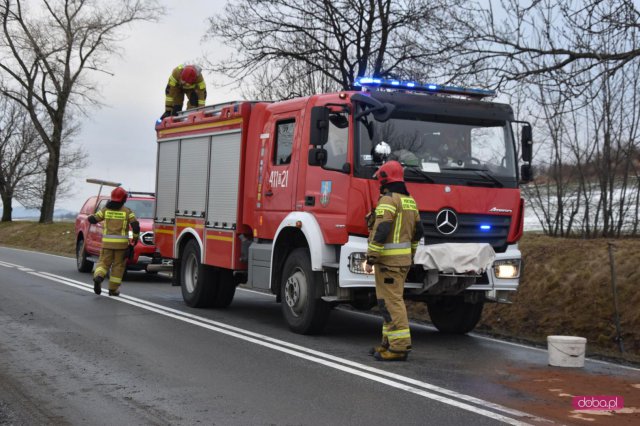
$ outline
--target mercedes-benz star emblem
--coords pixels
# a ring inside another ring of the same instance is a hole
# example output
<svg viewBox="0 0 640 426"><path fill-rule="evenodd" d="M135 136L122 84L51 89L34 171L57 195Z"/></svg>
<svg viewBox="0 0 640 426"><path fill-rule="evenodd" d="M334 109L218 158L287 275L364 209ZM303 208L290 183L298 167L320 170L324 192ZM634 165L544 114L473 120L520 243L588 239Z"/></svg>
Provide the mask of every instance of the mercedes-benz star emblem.
<svg viewBox="0 0 640 426"><path fill-rule="evenodd" d="M445 235L449 235L456 231L458 224L458 220L457 216L453 210L447 209L443 209L437 214L436 219L436 228L441 234Z"/></svg>

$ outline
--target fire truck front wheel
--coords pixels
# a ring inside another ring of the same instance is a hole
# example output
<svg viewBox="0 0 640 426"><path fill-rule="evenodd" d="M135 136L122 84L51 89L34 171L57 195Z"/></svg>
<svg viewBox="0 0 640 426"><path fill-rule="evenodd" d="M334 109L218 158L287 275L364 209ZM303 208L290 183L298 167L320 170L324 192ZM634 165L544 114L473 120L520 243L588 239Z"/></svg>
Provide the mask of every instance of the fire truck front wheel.
<svg viewBox="0 0 640 426"><path fill-rule="evenodd" d="M195 240L191 240L186 244L181 257L180 280L183 298L186 304L191 307L202 308L210 306L216 289L215 270L200 263L200 249L198 244Z"/></svg>
<svg viewBox="0 0 640 426"><path fill-rule="evenodd" d="M330 305L322 300L323 289L321 272L312 272L309 250L298 248L291 252L285 261L280 289L281 300L283 314L291 330L300 334L314 334L322 331L330 314Z"/></svg>
<svg viewBox="0 0 640 426"><path fill-rule="evenodd" d="M463 296L446 296L431 301L427 301L429 315L433 324L440 332L452 334L465 334L473 330L480 320L484 305L483 301L473 303L465 301Z"/></svg>

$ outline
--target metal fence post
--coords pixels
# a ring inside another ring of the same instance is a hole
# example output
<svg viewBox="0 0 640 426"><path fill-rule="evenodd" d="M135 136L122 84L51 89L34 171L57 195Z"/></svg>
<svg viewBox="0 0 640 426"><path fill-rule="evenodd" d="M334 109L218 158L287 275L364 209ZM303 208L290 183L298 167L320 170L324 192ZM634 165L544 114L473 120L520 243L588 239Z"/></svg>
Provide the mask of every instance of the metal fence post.
<svg viewBox="0 0 640 426"><path fill-rule="evenodd" d="M620 352L624 352L624 347L620 324L620 318L618 305L617 290L615 267L615 262L613 253L615 248L615 244L609 241L608 246L610 264L612 289L614 306L614 315L616 330L616 340L618 344Z"/></svg>

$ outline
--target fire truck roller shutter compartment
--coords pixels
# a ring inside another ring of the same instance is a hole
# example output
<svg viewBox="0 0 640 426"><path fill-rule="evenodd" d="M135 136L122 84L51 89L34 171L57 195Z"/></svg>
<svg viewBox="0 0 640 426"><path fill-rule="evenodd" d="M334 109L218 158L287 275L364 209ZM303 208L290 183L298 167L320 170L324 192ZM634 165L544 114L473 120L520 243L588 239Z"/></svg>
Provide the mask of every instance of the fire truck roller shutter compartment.
<svg viewBox="0 0 640 426"><path fill-rule="evenodd" d="M215 228L232 229L236 227L238 196L238 187L241 180L240 171L241 133L239 130L221 134L213 135L211 139L211 156L209 180L209 192L207 214L207 226Z"/></svg>
<svg viewBox="0 0 640 426"><path fill-rule="evenodd" d="M179 141L175 140L174 141L162 142L158 144L158 169L156 186L157 190L156 199L156 221L161 222L171 223L172 219L175 219L178 165L176 160L178 156L179 145Z"/></svg>
<svg viewBox="0 0 640 426"><path fill-rule="evenodd" d="M209 154L209 136L183 139L181 142L180 153L179 182L178 203L177 210L179 211L178 215L185 216L202 217L205 210L205 198L207 182L206 180Z"/></svg>

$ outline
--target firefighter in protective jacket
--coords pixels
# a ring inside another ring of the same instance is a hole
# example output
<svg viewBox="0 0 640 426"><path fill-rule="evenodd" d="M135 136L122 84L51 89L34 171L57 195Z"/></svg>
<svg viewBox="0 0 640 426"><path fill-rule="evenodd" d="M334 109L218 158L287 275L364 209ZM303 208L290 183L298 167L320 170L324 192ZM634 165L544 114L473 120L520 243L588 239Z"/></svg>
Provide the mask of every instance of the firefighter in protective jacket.
<svg viewBox="0 0 640 426"><path fill-rule="evenodd" d="M104 220L102 242L102 248L97 266L93 277L95 294L101 294L101 284L110 268L111 270L109 281L109 296L118 296L120 287L126 266L128 255L139 239L140 227L133 211L124 205L127 198L127 193L122 187L117 187L112 191L110 200L105 207L89 217L88 221L93 225ZM129 227L131 227L133 235L132 246L129 242Z"/></svg>
<svg viewBox="0 0 640 426"><path fill-rule="evenodd" d="M412 262L413 256L423 235L423 229L415 200L410 196L404 182L404 169L398 161L389 161L380 167L374 176L378 179L381 185L380 190L381 195L375 210L368 218L370 232L365 269L369 273L375 270L376 297L383 320L381 345L373 348L370 352L377 360L385 361L406 360L411 347L411 338L406 308L403 297L405 280Z"/></svg>
<svg viewBox="0 0 640 426"><path fill-rule="evenodd" d="M193 65L182 64L173 69L168 81L165 92L165 111L161 118L164 118L168 116L175 115L182 110L185 96L187 97L188 104L187 109L205 106L206 97L206 85L200 67Z"/></svg>

